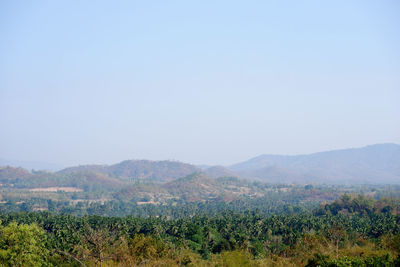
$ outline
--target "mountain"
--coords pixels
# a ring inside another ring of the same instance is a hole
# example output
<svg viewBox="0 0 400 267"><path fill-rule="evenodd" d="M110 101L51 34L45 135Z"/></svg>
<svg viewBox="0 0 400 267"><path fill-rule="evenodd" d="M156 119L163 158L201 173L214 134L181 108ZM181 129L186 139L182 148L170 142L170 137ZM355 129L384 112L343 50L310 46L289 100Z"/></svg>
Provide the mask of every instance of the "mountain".
<svg viewBox="0 0 400 267"><path fill-rule="evenodd" d="M278 165L272 165L263 168L251 170L243 171L239 171L243 177L251 178L271 183L314 183L320 183L325 182L320 177L316 176L310 172L300 172L296 170L293 170L289 168L285 168Z"/></svg>
<svg viewBox="0 0 400 267"><path fill-rule="evenodd" d="M0 183L7 187L28 188L36 187L65 186L77 187L87 191L113 191L127 188L134 184L143 183L165 184L164 188L159 186L156 191L161 194L182 195L179 188L184 189L186 198L190 198L189 194L193 194L194 198L198 195L206 195L212 198L215 191L227 192L225 187L221 186L219 177L236 177L253 179L271 183L327 183L332 184L377 183L400 184L400 145L394 144L379 144L358 148L337 150L304 155L289 156L277 155L262 155L244 162L227 167L219 166L202 166L202 168L190 164L174 161L127 160L113 165L86 165L67 168L57 172L37 171L31 171L10 166L0 167ZM141 188L131 188L133 193ZM192 173L198 174L190 179ZM126 192L126 196L131 196L130 192Z"/></svg>
<svg viewBox="0 0 400 267"><path fill-rule="evenodd" d="M199 169L193 165L174 161L161 161L139 160L127 160L117 164L111 165L85 165L76 167L72 167L61 170L59 173L68 174L84 171L89 171L103 174L112 177L124 180L148 180L158 182L167 182L180 177L186 176L192 173L199 171Z"/></svg>
<svg viewBox="0 0 400 267"><path fill-rule="evenodd" d="M400 183L400 145L394 144L378 144L360 148L344 149L317 153L305 155L287 156L277 155L262 155L241 163L229 166L229 169L244 177L262 180L268 182L288 182L307 183L311 182L326 183Z"/></svg>

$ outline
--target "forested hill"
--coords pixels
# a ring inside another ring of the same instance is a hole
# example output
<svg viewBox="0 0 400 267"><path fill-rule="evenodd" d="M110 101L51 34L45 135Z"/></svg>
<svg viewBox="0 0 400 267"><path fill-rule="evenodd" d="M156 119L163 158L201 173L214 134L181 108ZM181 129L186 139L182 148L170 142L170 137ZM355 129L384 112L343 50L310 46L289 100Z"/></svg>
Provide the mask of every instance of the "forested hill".
<svg viewBox="0 0 400 267"><path fill-rule="evenodd" d="M144 180L144 179L159 182L167 182L180 177L186 176L201 170L193 165L175 161L161 161L139 160L127 160L113 165L85 165L76 167L72 167L61 170L59 173L64 174L72 174L84 171L88 171L100 173L113 177L125 180L137 179Z"/></svg>
<svg viewBox="0 0 400 267"><path fill-rule="evenodd" d="M71 186L90 189L96 189L104 187L108 190L124 187L126 183L138 182L167 183L194 173L202 172L210 178L229 177L239 177L245 179L251 179L271 183L295 183L306 184L310 183L329 184L400 184L400 145L392 144L382 144L359 148L339 150L303 155L292 156L272 155L263 155L228 167L220 166L197 167L191 164L173 161L128 160L112 165L85 165L67 168L57 172L34 171L30 172L21 168L5 167L0 167L0 183L17 185L17 187L44 186Z"/></svg>
<svg viewBox="0 0 400 267"><path fill-rule="evenodd" d="M270 194L272 189L266 185L261 186L250 182L233 177L229 177L211 178L202 173L198 172L163 184L150 184L136 183L114 194L115 199L134 201L141 203L164 204L174 200L181 200L186 203L197 202L205 202L211 200L227 202L245 197L264 196Z"/></svg>
<svg viewBox="0 0 400 267"><path fill-rule="evenodd" d="M154 183L155 188L158 184L167 183L179 178L187 176L191 174L199 172L199 169L193 165L172 161L167 161L129 160L113 165L87 165L68 168L57 172L35 171L31 172L22 168L18 168L7 166L0 167L0 181L2 188L10 188L29 189L36 188L40 191L50 187L73 187L73 190L94 191L118 191L131 185L137 183Z"/></svg>
<svg viewBox="0 0 400 267"><path fill-rule="evenodd" d="M228 168L221 166L212 166L202 170L202 172L206 174L208 176L213 178L224 177L238 177L239 175L231 170L228 169Z"/></svg>
<svg viewBox="0 0 400 267"><path fill-rule="evenodd" d="M332 183L400 183L400 145L394 144L378 144L359 148L347 149L316 153L307 155L288 156L276 155L262 155L244 162L230 166L229 169L239 174L243 177L254 178L270 182L292 182L305 183L309 182Z"/></svg>

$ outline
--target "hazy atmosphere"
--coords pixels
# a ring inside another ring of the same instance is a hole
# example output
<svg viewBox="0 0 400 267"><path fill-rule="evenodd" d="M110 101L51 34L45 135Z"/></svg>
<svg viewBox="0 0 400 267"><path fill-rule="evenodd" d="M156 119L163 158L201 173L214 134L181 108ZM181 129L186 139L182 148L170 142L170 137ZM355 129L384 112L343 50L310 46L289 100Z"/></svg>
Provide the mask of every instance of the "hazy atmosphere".
<svg viewBox="0 0 400 267"><path fill-rule="evenodd" d="M262 154L302 154L341 148L359 147L379 143L400 143L400 2L393 1L199 1L0 1L0 158L57 163L65 166L88 163L114 163L127 159L176 160L198 164L232 164Z"/></svg>
<svg viewBox="0 0 400 267"><path fill-rule="evenodd" d="M0 7L0 266L124 267L129 266L168 267L309 267L400 266L400 0L274 1L194 1L2 0Z"/></svg>

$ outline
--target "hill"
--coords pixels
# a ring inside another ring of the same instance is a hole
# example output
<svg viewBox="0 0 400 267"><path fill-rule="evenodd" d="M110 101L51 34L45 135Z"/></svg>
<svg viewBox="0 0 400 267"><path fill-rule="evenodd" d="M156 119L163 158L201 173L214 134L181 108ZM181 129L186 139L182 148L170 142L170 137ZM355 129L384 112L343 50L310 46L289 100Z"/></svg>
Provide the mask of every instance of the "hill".
<svg viewBox="0 0 400 267"><path fill-rule="evenodd" d="M204 201L212 199L216 199L228 202L243 196L261 196L267 192L263 189L258 188L253 183L234 177L223 177L215 179L211 178L200 172L196 172L184 177L179 178L163 184L137 183L114 194L114 197L118 199L129 200L143 203L164 203L169 200L183 200L187 202Z"/></svg>
<svg viewBox="0 0 400 267"><path fill-rule="evenodd" d="M173 196L177 196L187 201L196 201L203 200L209 198L213 198L219 195L223 190L216 181L200 173L195 173L190 175L170 182L163 185L162 187Z"/></svg>
<svg viewBox="0 0 400 267"><path fill-rule="evenodd" d="M0 182L3 187L25 188L28 189L35 188L58 187L75 187L87 191L92 191L101 190L99 191L119 190L123 188L127 183L118 179L99 173L92 171L84 171L84 170L71 173L57 173L42 171L36 171L30 172L22 168L16 168L8 166L0 167Z"/></svg>
<svg viewBox="0 0 400 267"><path fill-rule="evenodd" d="M24 169L19 167L3 166L1 167L0 168L0 183L5 184L12 184L16 182L21 179L28 179L32 177L32 174L28 171Z"/></svg>
<svg viewBox="0 0 400 267"><path fill-rule="evenodd" d="M61 170L59 173L67 174L76 173L82 171L90 171L98 173L101 173L110 177L117 178L123 180L146 180L158 182L167 182L177 178L185 176L200 170L193 165L174 161L161 161L139 160L127 160L117 164L111 165L85 165L76 167L72 167Z"/></svg>
<svg viewBox="0 0 400 267"><path fill-rule="evenodd" d="M306 183L310 182L343 183L400 183L400 145L394 144L378 144L359 148L347 149L322 152L306 155L287 156L277 155L262 155L244 162L230 166L229 169L244 177L263 180L269 182L295 182Z"/></svg>
<svg viewBox="0 0 400 267"><path fill-rule="evenodd" d="M0 168L0 183L6 187L24 188L28 189L35 188L58 187L73 187L81 189L85 191L118 191L131 185L136 182L146 182L165 183L198 171L199 169L193 165L178 162L168 161L128 160L117 164L111 165L86 165L67 168L57 172L37 171L30 172L22 168L17 168L6 166Z"/></svg>
<svg viewBox="0 0 400 267"><path fill-rule="evenodd" d="M239 175L225 167L221 166L213 166L202 170L203 173L209 177L213 178L226 177L239 177Z"/></svg>
<svg viewBox="0 0 400 267"><path fill-rule="evenodd" d="M317 183L340 184L383 184L400 184L400 146L395 144L381 144L358 148L337 150L304 155L289 156L277 155L262 155L241 163L227 167L219 166L205 166L201 168L190 164L174 161L127 160L113 165L85 165L67 168L57 172L33 171L7 166L0 168L0 183L7 187L26 188L52 186L77 187L87 191L117 191L131 185L143 183L165 184L165 186L157 188L164 194L182 196L182 192L186 190L195 196L202 195L213 197L215 192L231 192L220 184L220 177L236 177L252 179L270 183ZM192 173L198 173L196 177L188 179ZM127 197L132 193L126 192ZM140 189L136 187L135 192ZM211 187L205 190L207 186Z"/></svg>

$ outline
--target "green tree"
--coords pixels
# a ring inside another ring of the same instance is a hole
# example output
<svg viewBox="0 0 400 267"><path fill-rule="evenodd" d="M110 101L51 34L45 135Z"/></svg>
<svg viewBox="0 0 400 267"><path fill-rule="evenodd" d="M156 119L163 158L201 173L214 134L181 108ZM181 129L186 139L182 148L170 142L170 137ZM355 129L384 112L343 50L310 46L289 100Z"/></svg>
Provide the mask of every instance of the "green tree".
<svg viewBox="0 0 400 267"><path fill-rule="evenodd" d="M4 266L48 266L49 264L45 262L49 255L49 251L45 248L46 242L46 236L44 230L35 224L21 224L19 225L15 222L11 222L10 224L0 229L0 263Z"/></svg>

